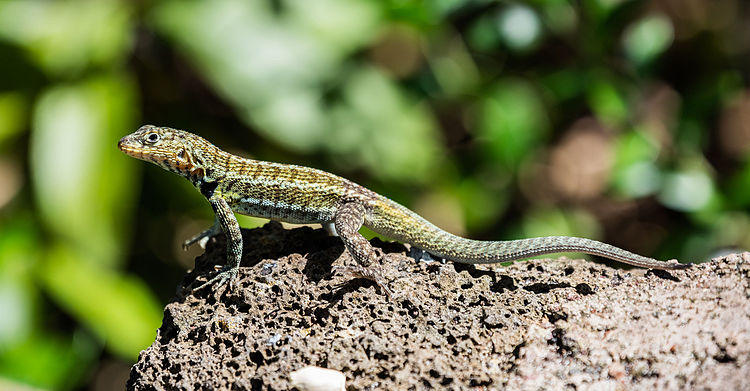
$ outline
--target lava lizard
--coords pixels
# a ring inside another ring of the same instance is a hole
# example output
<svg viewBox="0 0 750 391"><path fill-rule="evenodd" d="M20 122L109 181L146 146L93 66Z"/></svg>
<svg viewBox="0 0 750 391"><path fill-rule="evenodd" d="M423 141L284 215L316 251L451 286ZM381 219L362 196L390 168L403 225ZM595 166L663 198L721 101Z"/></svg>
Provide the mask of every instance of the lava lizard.
<svg viewBox="0 0 750 391"><path fill-rule="evenodd" d="M363 226L387 237L408 243L437 256L456 262L470 264L500 263L549 253L572 252L592 254L635 266L656 269L684 269L691 265L672 262L664 262L638 255L602 242L578 237L555 236L503 241L480 241L463 238L444 231L409 209L386 197L339 176L317 169L301 166L254 160L236 156L222 150L195 134L170 128L146 125L119 140L118 148L129 156L150 162L188 179L209 201L215 214L214 225L184 242L183 248L222 232L227 236L227 263L215 276L194 290L216 283L222 285L228 282L235 288L243 248L241 232L234 213L296 223L319 223L341 238L346 249L356 262L356 266L340 268L344 272L373 280L390 295L378 267L379 254L358 231Z"/></svg>

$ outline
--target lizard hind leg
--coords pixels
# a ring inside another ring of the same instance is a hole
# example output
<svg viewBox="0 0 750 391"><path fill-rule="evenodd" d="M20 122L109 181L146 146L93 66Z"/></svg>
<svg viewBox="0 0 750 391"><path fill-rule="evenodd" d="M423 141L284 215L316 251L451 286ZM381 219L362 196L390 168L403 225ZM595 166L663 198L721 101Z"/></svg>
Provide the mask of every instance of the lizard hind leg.
<svg viewBox="0 0 750 391"><path fill-rule="evenodd" d="M391 298L391 292L387 286L381 273L379 265L372 263L380 258L375 250L366 238L365 238L358 232L363 224L366 210L362 204L357 202L351 202L341 205L338 209L334 218L334 225L336 233L341 237L347 251L356 262L356 266L337 267L333 270L356 277L368 279L373 281Z"/></svg>

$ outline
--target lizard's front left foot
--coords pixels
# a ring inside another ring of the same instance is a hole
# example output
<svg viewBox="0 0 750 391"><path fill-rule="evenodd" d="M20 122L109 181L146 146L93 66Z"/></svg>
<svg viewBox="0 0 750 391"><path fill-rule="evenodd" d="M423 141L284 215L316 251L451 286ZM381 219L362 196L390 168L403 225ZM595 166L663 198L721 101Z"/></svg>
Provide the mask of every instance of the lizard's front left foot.
<svg viewBox="0 0 750 391"><path fill-rule="evenodd" d="M393 299L393 295L391 291L388 287L382 275L380 268L373 264L367 267L359 265L353 266L335 266L331 269L334 273L338 273L356 278L364 278L372 281L385 292L389 299Z"/></svg>
<svg viewBox="0 0 750 391"><path fill-rule="evenodd" d="M210 285L215 285L217 289L228 283L230 288L233 292L237 292L238 271L237 267L224 266L215 276L206 282L192 290L193 293L198 291Z"/></svg>

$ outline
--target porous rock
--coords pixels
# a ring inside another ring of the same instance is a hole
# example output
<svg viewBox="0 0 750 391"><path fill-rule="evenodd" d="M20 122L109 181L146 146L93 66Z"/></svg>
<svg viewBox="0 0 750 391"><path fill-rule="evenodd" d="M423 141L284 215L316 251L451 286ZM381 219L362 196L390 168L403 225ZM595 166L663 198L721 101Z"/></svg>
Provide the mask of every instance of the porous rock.
<svg viewBox="0 0 750 391"><path fill-rule="evenodd" d="M284 229L278 222L243 232L245 246L238 291L206 289L193 294L189 291L226 260L224 236L213 238L167 306L155 342L140 354L128 380L128 390L192 390L207 389L290 390L290 372L312 365L344 372L348 389L424 390L431 389L539 390L544 389L750 389L750 253L729 255L682 271L623 270L584 260L561 259L523 261L507 266L479 266L418 262L406 256L408 249L401 244L371 241L386 254L381 266L395 297L389 299L373 282L330 274L332 266L352 263L339 239L310 228Z"/></svg>

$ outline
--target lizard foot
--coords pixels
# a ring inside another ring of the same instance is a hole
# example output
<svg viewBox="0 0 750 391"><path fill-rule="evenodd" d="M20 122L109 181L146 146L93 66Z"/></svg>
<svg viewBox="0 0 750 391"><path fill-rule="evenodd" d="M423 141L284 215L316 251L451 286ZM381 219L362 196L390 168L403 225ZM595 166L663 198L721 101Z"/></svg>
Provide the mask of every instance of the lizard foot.
<svg viewBox="0 0 750 391"><path fill-rule="evenodd" d="M393 299L393 295L391 291L388 287L383 277L379 268L374 265L371 265L367 267L358 265L354 266L335 266L332 268L332 272L350 276L354 278L364 278L375 282L377 286L381 288L381 290L385 292L389 299Z"/></svg>
<svg viewBox="0 0 750 391"><path fill-rule="evenodd" d="M192 289L192 292L196 292L210 285L216 284L217 289L229 282L229 286L232 291L236 291L237 289L238 271L237 267L224 266L215 276L196 288Z"/></svg>

